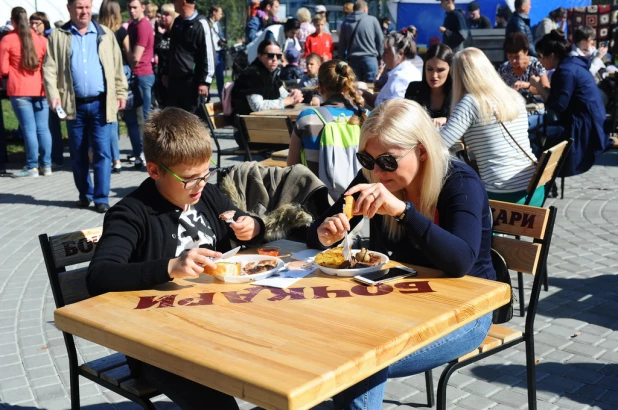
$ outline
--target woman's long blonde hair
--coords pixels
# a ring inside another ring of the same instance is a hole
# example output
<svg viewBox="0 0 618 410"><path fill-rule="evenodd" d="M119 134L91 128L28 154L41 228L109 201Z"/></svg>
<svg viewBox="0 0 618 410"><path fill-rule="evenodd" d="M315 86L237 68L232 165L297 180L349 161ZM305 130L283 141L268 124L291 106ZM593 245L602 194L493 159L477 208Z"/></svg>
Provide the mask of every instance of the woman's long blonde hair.
<svg viewBox="0 0 618 410"><path fill-rule="evenodd" d="M375 108L365 121L361 129L359 149L362 153L365 149L368 141L375 139L386 148L396 148L409 149L421 144L425 149L427 154L425 160L419 163L418 177L422 179L416 182L420 185L421 198L417 210L428 218L434 220L437 203L450 163L448 151L443 147L442 140L431 119L420 105L413 101L402 99L392 99L384 102ZM391 217L384 217L384 226L390 240L397 240L403 237L404 229ZM367 180L373 183L378 182L371 171L364 169L362 171ZM392 193L403 201L404 195L403 190Z"/></svg>
<svg viewBox="0 0 618 410"><path fill-rule="evenodd" d="M451 66L453 82L451 108L451 113L466 93L475 98L479 108L479 116L481 124L489 124L492 120L494 114L498 122L505 122L514 121L520 114L521 104L524 104L522 96L515 90L507 86L483 52L476 48L471 47L458 52L455 56Z"/></svg>

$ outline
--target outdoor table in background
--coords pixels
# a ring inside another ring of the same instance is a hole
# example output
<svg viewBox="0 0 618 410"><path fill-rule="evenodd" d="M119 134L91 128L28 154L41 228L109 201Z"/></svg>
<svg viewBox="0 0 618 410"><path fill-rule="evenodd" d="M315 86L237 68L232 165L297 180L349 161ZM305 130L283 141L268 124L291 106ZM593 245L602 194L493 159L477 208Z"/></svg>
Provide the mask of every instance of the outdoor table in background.
<svg viewBox="0 0 618 410"><path fill-rule="evenodd" d="M293 122L304 109L311 108L311 105L302 103L290 108L270 110L258 111L251 112L250 115L261 116L289 116Z"/></svg>
<svg viewBox="0 0 618 410"><path fill-rule="evenodd" d="M440 271L417 267L418 276L378 287L368 287L358 284L351 279L328 276L317 271L286 289L258 287L251 284L227 284L205 274L191 280L175 280L153 290L108 293L55 310L55 324L60 329L268 409L308 409L433 341L508 302L512 294L506 284L472 277L446 278ZM282 240L271 244L281 248L281 254L288 254L307 248L301 243Z"/></svg>
<svg viewBox="0 0 618 410"><path fill-rule="evenodd" d="M264 160L259 163L267 166L272 166L287 167L287 160L289 153L289 149L278 151L272 153L271 157Z"/></svg>

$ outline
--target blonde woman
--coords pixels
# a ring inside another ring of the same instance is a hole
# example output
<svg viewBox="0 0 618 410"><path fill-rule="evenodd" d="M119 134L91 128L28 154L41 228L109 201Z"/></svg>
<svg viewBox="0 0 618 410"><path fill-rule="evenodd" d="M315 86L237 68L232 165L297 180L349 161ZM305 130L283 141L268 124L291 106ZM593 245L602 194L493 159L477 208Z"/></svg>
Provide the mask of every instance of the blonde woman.
<svg viewBox="0 0 618 410"><path fill-rule="evenodd" d="M300 22L300 29L298 34L298 38L304 50L304 44L308 36L314 33L316 29L312 24L312 20L310 11L306 8L302 7L303 8L299 8L296 14L297 17Z"/></svg>
<svg viewBox="0 0 618 410"><path fill-rule="evenodd" d="M308 230L308 243L310 247L324 249L342 240L345 230L352 229L366 214L370 219L370 250L391 254L393 260L439 269L452 278L470 275L495 281L495 273L490 258L491 228L490 210L484 185L475 172L466 164L450 160L431 119L420 105L410 100L388 100L376 108L365 121L361 130L358 160L364 168L351 183L345 195L352 195L356 198L354 216L351 221L341 212L344 200L340 198L321 219L317 220ZM333 397L334 409L381 408L385 384L388 377L402 377L424 372L456 358L478 347L484 339L491 324L491 313L455 331Z"/></svg>
<svg viewBox="0 0 618 410"><path fill-rule="evenodd" d="M528 119L524 99L518 92L506 85L482 51L476 48L466 48L456 54L451 68L453 81L451 108L451 115L445 126L439 130L445 144L449 147L461 140L470 149L468 153L476 159L480 176L484 183L490 198L507 202L522 203L526 196L526 189L534 172L536 159L531 149L528 134ZM540 203L544 195L544 188L539 188L531 200L535 203Z"/></svg>

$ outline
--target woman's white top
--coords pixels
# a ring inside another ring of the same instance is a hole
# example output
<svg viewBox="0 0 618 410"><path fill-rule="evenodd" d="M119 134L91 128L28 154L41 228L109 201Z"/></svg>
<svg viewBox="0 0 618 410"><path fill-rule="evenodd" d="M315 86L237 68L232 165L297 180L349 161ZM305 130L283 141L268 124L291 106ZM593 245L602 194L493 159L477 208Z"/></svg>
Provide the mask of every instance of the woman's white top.
<svg viewBox="0 0 618 410"><path fill-rule="evenodd" d="M422 75L420 70L413 64L412 60L404 60L394 68L388 72L388 79L386 83L379 93L374 103L375 107L385 100L394 99L403 99L410 82L422 80Z"/></svg>
<svg viewBox="0 0 618 410"><path fill-rule="evenodd" d="M485 125L481 124L479 118L479 107L475 98L467 93L457 105L447 123L439 131L446 146L449 147L463 139L477 162L480 176L485 185L488 192L501 193L510 193L526 190L536 167L524 152L517 145L513 139L522 147L531 158L536 159L530 147L530 142L528 136L528 117L523 99L514 102L520 106L520 114L515 120L503 123L513 137L512 139L499 122L492 116L491 122Z"/></svg>
<svg viewBox="0 0 618 410"><path fill-rule="evenodd" d="M606 68L606 67L602 59L598 57L595 52L592 56L587 54L578 47L576 45L572 45L572 51L568 54L571 56L580 56L587 57L591 59L591 66L589 70L594 77L601 68ZM595 80L596 82L596 77Z"/></svg>

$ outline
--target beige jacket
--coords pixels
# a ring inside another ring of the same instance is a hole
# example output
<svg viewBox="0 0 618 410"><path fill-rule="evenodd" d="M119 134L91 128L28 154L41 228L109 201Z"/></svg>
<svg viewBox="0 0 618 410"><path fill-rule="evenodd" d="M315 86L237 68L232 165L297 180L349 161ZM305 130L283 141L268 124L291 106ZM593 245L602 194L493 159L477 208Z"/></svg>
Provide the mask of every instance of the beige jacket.
<svg viewBox="0 0 618 410"><path fill-rule="evenodd" d="M62 107L66 113L69 120L73 120L76 116L74 92L70 58L71 52L71 42L70 21L63 26L52 31L49 37L47 51L43 65L44 83L48 100L51 108L51 100L60 98ZM123 68L121 51L112 31L106 27L94 22L97 32L98 53L103 69L106 86L106 119L108 123L117 122L118 105L117 99L127 99L127 83Z"/></svg>

